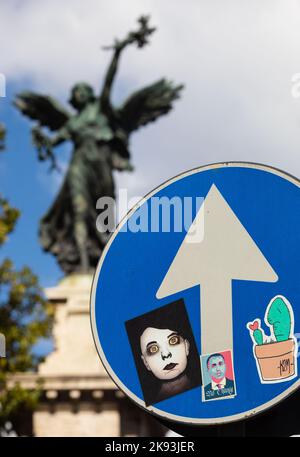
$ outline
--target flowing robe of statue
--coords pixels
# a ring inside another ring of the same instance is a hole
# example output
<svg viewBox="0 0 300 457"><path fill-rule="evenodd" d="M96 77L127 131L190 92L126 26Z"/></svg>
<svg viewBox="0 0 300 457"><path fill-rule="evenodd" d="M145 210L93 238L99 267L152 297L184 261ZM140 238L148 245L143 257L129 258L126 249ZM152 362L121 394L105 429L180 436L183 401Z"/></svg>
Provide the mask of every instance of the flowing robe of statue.
<svg viewBox="0 0 300 457"><path fill-rule="evenodd" d="M113 47L113 57L105 78L101 95L96 97L92 88L87 83L77 83L71 91L70 103L77 113L72 115L53 98L29 92L23 92L16 97L15 104L22 113L39 122L39 126L32 130L34 144L37 146L40 160L51 159L55 168L55 159L51 149L65 141L71 141L74 147L69 166L62 186L54 202L40 223L40 242L45 250L55 255L64 273L79 271L86 272L95 267L110 233L96 229L97 212L96 203L101 196L115 197L113 170L132 170L128 145L131 132L167 113L171 110L173 101L178 97L182 86L176 86L163 79L132 94L120 108L114 108L111 102L111 89L116 73L120 56L125 47L132 43L137 43L138 47L143 47L147 42L147 37L155 30L148 27L148 19L143 17L139 20L141 28L136 32L129 33L126 39L115 43ZM43 125L56 132L55 136L50 138L41 131Z"/></svg>

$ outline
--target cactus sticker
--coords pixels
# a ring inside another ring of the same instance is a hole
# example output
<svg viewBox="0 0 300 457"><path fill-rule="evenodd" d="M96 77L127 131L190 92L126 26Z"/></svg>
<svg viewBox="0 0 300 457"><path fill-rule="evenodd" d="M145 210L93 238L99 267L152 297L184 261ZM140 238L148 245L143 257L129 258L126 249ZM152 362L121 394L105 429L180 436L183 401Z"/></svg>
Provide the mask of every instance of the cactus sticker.
<svg viewBox="0 0 300 457"><path fill-rule="evenodd" d="M260 379L262 383L271 383L288 381L297 376L297 348L296 339L294 335L294 315L292 306L284 296L276 295L270 302L266 309L264 321L266 325L270 330L270 335L266 335L261 326L261 320L257 318L253 321L246 324L253 342L253 353L255 358Z"/></svg>

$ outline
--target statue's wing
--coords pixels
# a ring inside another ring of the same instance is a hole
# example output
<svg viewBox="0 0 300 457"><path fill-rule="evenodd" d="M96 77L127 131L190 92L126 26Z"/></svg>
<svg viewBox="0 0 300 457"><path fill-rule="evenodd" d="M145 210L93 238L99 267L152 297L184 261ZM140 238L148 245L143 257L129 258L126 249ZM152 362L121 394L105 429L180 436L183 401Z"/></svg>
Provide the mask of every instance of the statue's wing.
<svg viewBox="0 0 300 457"><path fill-rule="evenodd" d="M47 127L53 131L60 129L66 122L69 118L70 114L61 104L51 97L42 95L27 91L24 91L16 96L14 104L23 114L34 120L37 120L43 126Z"/></svg>
<svg viewBox="0 0 300 457"><path fill-rule="evenodd" d="M156 120L160 116L168 113L172 108L172 102L178 98L179 98L183 85L174 86L172 83L164 79L162 79L157 82L140 90L133 93L117 111L119 121L124 129L129 133L148 123Z"/></svg>

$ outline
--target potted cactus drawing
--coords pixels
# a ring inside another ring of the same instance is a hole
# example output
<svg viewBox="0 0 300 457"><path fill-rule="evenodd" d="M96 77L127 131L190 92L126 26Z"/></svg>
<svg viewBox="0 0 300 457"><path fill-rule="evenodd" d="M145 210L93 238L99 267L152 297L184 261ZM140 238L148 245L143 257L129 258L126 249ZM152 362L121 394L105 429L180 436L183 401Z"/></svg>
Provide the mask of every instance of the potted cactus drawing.
<svg viewBox="0 0 300 457"><path fill-rule="evenodd" d="M257 319L246 324L253 342L253 353L256 360L257 368L262 383L280 382L288 380L297 375L296 342L294 335L294 315L292 307L288 300L283 296L277 294L270 302L266 310L264 319L265 323L270 329L270 335L266 335L261 326L261 320Z"/></svg>

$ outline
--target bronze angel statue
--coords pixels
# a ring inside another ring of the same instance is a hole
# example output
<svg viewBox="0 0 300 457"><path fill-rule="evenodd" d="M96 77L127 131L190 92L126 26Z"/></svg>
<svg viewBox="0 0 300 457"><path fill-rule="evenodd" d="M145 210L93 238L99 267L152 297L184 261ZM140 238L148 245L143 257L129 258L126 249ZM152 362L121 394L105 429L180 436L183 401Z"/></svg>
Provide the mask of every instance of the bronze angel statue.
<svg viewBox="0 0 300 457"><path fill-rule="evenodd" d="M91 86L85 83L78 83L72 88L69 102L76 112L70 112L51 97L29 92L18 94L14 103L23 114L40 123L32 129L33 142L37 148L39 160L51 159L53 169L57 166L52 148L66 141L71 141L74 147L70 163L61 188L53 204L40 222L40 241L44 250L55 255L60 266L66 274L78 271L87 272L95 267L109 234L96 229L96 203L100 196L115 197L113 170L132 170L129 149L129 137L132 132L163 115L168 113L172 108L172 102L179 97L182 85L175 86L164 79L135 92L119 107L112 106L111 92L121 54L127 46L134 43L141 48L148 43L148 39L155 29L149 27L148 17L140 17L138 31L130 32L124 40L115 42L110 48L113 52L112 59L107 71L100 96L96 96ZM46 127L56 134L50 137L43 133L42 127Z"/></svg>

